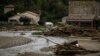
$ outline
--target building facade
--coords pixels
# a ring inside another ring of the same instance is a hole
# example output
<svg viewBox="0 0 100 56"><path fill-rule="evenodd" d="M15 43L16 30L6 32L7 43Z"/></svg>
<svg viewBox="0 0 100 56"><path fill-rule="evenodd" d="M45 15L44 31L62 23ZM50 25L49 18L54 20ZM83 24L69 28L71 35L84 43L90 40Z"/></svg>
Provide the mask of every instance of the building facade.
<svg viewBox="0 0 100 56"><path fill-rule="evenodd" d="M5 14L10 11L14 11L14 5L7 5L5 6L4 7L4 12Z"/></svg>
<svg viewBox="0 0 100 56"><path fill-rule="evenodd" d="M40 22L40 15L36 13L29 11L25 11L27 12L19 13L18 14L13 16L9 18L8 19L8 23L15 24L23 24L23 22L20 22L20 19L22 19L22 17L28 18L30 22L28 23L31 24L37 24L38 25L39 20Z"/></svg>
<svg viewBox="0 0 100 56"><path fill-rule="evenodd" d="M69 14L66 18L68 19L66 20L68 24L71 24L82 28L86 27L84 28L92 28L92 29L96 28L95 19L97 19L100 15L100 2L96 0L69 0Z"/></svg>

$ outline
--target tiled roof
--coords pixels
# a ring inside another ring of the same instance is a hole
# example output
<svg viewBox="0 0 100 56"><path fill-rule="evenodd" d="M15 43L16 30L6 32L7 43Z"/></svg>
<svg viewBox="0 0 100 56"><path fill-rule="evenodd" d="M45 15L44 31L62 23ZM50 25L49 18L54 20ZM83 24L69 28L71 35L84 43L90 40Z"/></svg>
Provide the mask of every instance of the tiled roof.
<svg viewBox="0 0 100 56"><path fill-rule="evenodd" d="M32 18L37 19L33 17L38 16L39 16L39 15L30 11L26 11L26 12L21 13L11 17L8 19L12 19L16 20L15 19L17 20L21 17L25 17L23 16L30 18Z"/></svg>
<svg viewBox="0 0 100 56"><path fill-rule="evenodd" d="M89 15L81 15L75 14L71 14L65 18L67 19L65 20L70 21L92 21L97 18L95 18L96 16L91 14Z"/></svg>
<svg viewBox="0 0 100 56"><path fill-rule="evenodd" d="M90 18L90 20L95 18L95 15L89 14L91 15L81 15L75 14L71 14L65 18L67 18L67 20L89 20Z"/></svg>
<svg viewBox="0 0 100 56"><path fill-rule="evenodd" d="M4 7L12 8L15 6L13 5L9 4L11 5L7 5Z"/></svg>
<svg viewBox="0 0 100 56"><path fill-rule="evenodd" d="M98 0L68 0L71 1L100 1Z"/></svg>
<svg viewBox="0 0 100 56"><path fill-rule="evenodd" d="M29 11L25 11L27 12L23 12L22 14L26 14L25 13L37 16L39 16L39 14Z"/></svg>
<svg viewBox="0 0 100 56"><path fill-rule="evenodd" d="M9 20L19 20L20 19L20 15L17 15L10 17Z"/></svg>

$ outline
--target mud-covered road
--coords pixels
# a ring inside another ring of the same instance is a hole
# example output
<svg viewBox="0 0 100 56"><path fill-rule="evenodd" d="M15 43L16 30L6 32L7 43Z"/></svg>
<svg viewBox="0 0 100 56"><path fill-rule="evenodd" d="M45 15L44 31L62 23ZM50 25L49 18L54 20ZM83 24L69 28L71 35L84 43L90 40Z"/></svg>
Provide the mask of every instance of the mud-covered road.
<svg viewBox="0 0 100 56"><path fill-rule="evenodd" d="M41 36L36 35L32 35L32 30L31 32L27 31L29 32L25 32L25 35L20 35L21 32L0 32L0 36L10 36L10 37L14 36L12 37L16 36L20 36L31 39L32 41L33 39L33 41L27 44L22 45L8 48L0 49L0 56L15 56L19 53L28 52L40 53L44 54L42 53L47 54L52 54L52 52L43 52L39 49L45 48L43 47L54 46L55 44L51 42L47 43L47 40L44 38L46 38L60 44L66 41L66 42L68 41L62 38L56 37L51 37L47 36L49 37L45 36L39 35ZM12 41L12 43L13 43L13 42ZM11 43L10 42L10 44L11 44Z"/></svg>

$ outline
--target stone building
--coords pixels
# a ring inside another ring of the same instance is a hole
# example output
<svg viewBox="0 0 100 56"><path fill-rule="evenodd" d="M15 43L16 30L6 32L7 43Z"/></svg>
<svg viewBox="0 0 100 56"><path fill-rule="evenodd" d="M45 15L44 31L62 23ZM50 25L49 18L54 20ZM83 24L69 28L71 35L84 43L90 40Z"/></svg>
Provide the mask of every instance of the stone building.
<svg viewBox="0 0 100 56"><path fill-rule="evenodd" d="M14 5L8 5L4 6L4 12L5 14L10 11L13 11L14 9Z"/></svg>
<svg viewBox="0 0 100 56"><path fill-rule="evenodd" d="M82 28L86 27L84 28L92 28L92 29L96 28L95 20L98 18L99 18L100 14L100 2L96 0L69 0L69 14L66 18L67 20L65 21L69 24L71 24Z"/></svg>
<svg viewBox="0 0 100 56"><path fill-rule="evenodd" d="M23 22L20 22L20 19L22 19L22 17L25 17L29 19L30 20L29 24L37 24L37 26L40 19L40 15L36 13L30 11L26 11L22 13L18 13L18 14L13 16L9 18L8 19L8 23L15 24L23 24Z"/></svg>

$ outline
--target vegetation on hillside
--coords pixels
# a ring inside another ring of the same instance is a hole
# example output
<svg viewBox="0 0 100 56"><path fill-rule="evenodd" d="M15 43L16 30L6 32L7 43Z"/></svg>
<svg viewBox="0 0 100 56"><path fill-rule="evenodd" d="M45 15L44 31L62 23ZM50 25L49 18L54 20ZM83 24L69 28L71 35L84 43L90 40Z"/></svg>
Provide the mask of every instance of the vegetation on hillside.
<svg viewBox="0 0 100 56"><path fill-rule="evenodd" d="M52 21L53 22L61 20L62 17L67 15L68 13L68 0L0 0L0 13L1 11L0 15L4 14L3 13L3 8L5 5L12 4L15 6L15 12L18 12L29 11L27 10L31 11L41 14L41 22L39 23L42 23L46 21Z"/></svg>

